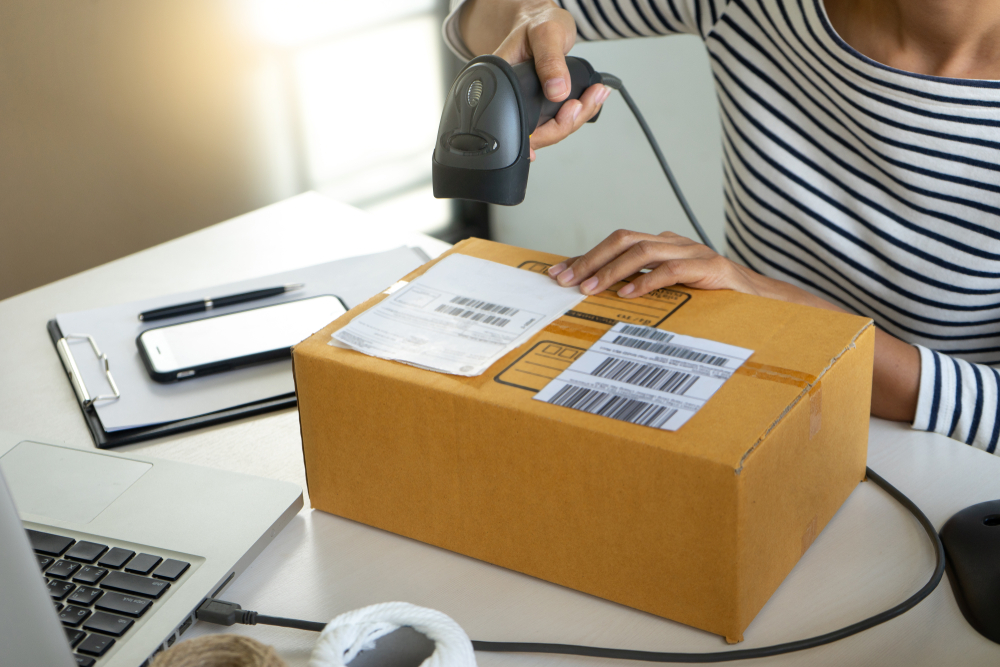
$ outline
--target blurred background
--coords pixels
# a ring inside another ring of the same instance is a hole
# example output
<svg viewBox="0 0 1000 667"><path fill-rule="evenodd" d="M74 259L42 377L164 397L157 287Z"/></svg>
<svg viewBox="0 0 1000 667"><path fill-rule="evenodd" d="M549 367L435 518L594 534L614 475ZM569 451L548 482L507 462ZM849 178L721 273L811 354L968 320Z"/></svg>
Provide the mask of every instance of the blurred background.
<svg viewBox="0 0 1000 667"><path fill-rule="evenodd" d="M619 227L691 234L644 138L624 103L612 94L599 121L563 144L544 150L532 168L526 203L510 209L435 200L431 194L430 159L445 93L460 65L439 37L447 0L144 0L5 0L0 6L0 300L308 190L315 190L368 211L375 217L453 241L472 235L568 255L580 254ZM621 77L651 124L693 206L711 236L722 244L720 139L713 87L704 47L698 38L682 36L578 45L574 53Z"/></svg>

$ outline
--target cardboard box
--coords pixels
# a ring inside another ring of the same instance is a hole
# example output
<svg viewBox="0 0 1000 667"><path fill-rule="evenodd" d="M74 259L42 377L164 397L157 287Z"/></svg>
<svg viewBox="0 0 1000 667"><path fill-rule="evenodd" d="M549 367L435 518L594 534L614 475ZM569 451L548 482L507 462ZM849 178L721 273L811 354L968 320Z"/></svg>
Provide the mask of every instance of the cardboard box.
<svg viewBox="0 0 1000 667"><path fill-rule="evenodd" d="M327 345L331 333L385 296L374 297L296 347L293 353L306 472L313 507L703 629L739 642L748 625L865 474L875 327L869 319L729 292L671 288L634 300L619 299L612 290L589 298L480 376L469 378L440 374ZM756 352L686 425L672 433L531 400L534 394L619 320L750 348ZM540 273L561 257L472 239L451 250Z"/></svg>

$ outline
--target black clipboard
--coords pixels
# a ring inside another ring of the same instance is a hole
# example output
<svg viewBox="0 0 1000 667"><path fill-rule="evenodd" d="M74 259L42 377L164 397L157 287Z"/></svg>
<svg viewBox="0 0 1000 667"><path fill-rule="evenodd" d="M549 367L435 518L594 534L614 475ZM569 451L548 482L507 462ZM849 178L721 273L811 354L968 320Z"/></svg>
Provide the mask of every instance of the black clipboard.
<svg viewBox="0 0 1000 667"><path fill-rule="evenodd" d="M60 351L60 342L66 339L56 320L52 319L47 324L47 330L70 382L85 421L97 447L101 449L108 449L215 425L279 410L296 407L297 401L294 392L190 418L148 426L110 432L106 432L92 403L88 401L85 388L81 388L79 377L74 375L72 364Z"/></svg>

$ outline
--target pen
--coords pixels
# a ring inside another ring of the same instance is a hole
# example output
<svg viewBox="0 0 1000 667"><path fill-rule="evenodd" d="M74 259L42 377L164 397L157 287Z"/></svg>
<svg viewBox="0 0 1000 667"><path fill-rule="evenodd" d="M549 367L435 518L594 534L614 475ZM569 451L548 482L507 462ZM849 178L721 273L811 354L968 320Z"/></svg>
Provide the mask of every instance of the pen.
<svg viewBox="0 0 1000 667"><path fill-rule="evenodd" d="M304 284L287 284L287 285L220 297L216 298L205 298L201 300L152 310L140 313L138 319L144 322L206 311L221 307L265 298L304 288Z"/></svg>

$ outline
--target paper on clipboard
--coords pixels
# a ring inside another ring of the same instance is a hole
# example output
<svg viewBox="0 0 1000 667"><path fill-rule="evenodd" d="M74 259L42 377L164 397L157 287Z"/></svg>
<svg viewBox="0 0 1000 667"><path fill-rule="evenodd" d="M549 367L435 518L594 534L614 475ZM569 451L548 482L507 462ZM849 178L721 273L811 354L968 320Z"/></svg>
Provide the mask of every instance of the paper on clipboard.
<svg viewBox="0 0 1000 667"><path fill-rule="evenodd" d="M95 408L104 430L110 432L177 421L293 393L294 385L290 359L167 384L155 383L144 370L135 341L141 331L175 322L166 320L144 323L137 321L137 314L145 310L203 298L208 294L238 293L285 283L305 282L305 289L249 304L241 304L175 319L186 321L325 294L337 295L351 308L424 263L427 257L417 249L401 247L390 251L349 258L207 289L85 311L57 315L56 320L63 334L88 334L94 337L109 359L112 372L122 394L118 400L96 402ZM69 348L91 395L111 393L103 368L86 340L68 340Z"/></svg>

